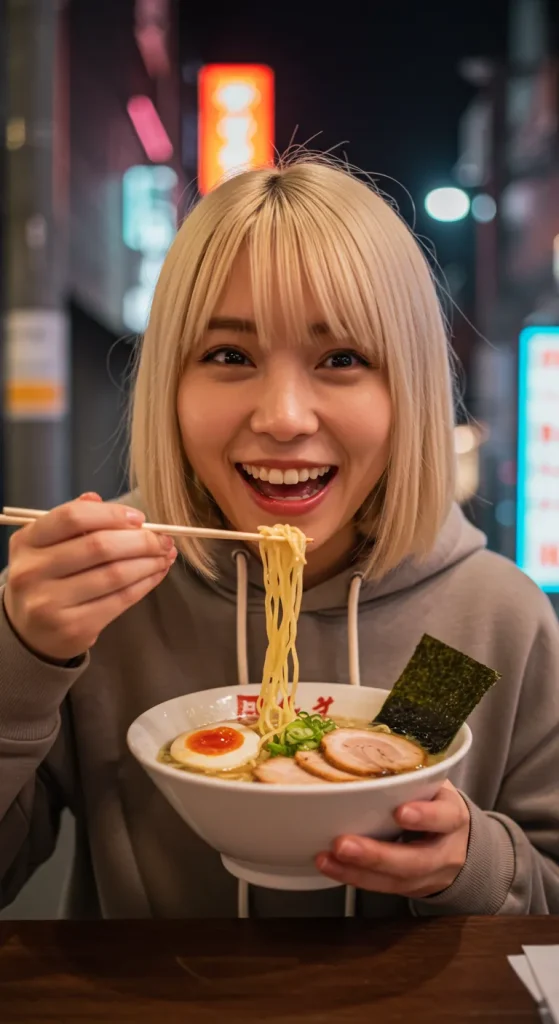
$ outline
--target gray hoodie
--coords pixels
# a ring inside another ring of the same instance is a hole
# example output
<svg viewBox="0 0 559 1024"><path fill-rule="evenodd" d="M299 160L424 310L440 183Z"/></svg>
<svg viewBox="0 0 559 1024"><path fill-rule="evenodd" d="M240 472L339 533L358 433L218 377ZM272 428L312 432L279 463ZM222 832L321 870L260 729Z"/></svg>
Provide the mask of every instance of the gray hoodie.
<svg viewBox="0 0 559 1024"><path fill-rule="evenodd" d="M183 823L128 752L125 739L129 723L148 707L187 692L237 683L236 612L238 587L244 585L229 543L214 552L221 572L217 583L202 580L180 558L159 588L106 629L79 668L59 668L37 659L15 636L2 610L0 617L0 905L10 903L33 870L53 852L62 808L70 806L77 822L77 852L66 900L66 913L73 916L134 917L229 917L237 913L237 883L223 868L219 857ZM362 584L358 613L361 685L391 688L424 632L429 633L503 674L472 715L473 748L450 777L470 804L471 830L467 862L454 884L435 898L412 900L358 891L355 913L372 917L413 914L496 914L559 913L559 629L549 601L513 564L485 550L485 540L455 507L440 534L435 550L421 566L408 560L379 583ZM304 592L298 643L302 680L348 682L348 595L355 567ZM344 889L292 894L254 888L250 892L250 916L330 916L344 913ZM248 669L251 681L259 680L265 649L262 573L259 562L246 552Z"/></svg>

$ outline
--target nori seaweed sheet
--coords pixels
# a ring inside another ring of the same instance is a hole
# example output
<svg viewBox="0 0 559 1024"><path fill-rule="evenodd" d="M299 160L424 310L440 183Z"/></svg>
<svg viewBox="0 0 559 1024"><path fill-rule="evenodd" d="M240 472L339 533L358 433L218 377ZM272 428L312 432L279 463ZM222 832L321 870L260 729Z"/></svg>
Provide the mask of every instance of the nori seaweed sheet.
<svg viewBox="0 0 559 1024"><path fill-rule="evenodd" d="M429 753L438 754L446 749L462 725L487 691L500 678L500 674L425 633L409 662L374 721L388 726L393 732L413 738Z"/></svg>

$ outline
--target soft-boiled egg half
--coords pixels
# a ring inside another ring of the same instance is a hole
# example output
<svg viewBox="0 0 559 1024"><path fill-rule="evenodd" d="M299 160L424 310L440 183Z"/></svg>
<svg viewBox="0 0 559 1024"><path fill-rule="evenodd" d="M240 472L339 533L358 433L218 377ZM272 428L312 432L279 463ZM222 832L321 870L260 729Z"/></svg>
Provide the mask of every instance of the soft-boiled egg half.
<svg viewBox="0 0 559 1024"><path fill-rule="evenodd" d="M170 754L177 761L194 768L205 770L225 770L239 767L258 755L260 740L256 732L246 726L233 721L211 725L179 735L171 745Z"/></svg>

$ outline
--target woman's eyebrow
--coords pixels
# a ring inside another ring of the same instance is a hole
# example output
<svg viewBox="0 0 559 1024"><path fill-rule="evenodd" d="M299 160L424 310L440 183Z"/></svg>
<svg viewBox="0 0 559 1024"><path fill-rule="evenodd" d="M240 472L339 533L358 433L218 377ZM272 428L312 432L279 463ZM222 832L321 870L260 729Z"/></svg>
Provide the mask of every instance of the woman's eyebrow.
<svg viewBox="0 0 559 1024"><path fill-rule="evenodd" d="M220 317L211 317L208 326L208 331L212 331L225 330L242 333L252 333L256 334L256 325L254 321L248 319L233 317Z"/></svg>
<svg viewBox="0 0 559 1024"><path fill-rule="evenodd" d="M240 333L251 333L256 334L257 330L255 322L249 319L225 316L211 317L208 326L208 331L227 330ZM325 335L331 333L328 325L324 322L317 322L309 325L309 330L310 334Z"/></svg>

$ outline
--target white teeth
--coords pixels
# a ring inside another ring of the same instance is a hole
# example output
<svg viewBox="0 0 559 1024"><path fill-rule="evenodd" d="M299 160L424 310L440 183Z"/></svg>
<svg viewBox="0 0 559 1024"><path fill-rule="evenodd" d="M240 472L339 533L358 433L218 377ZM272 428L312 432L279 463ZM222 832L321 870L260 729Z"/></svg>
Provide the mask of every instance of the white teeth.
<svg viewBox="0 0 559 1024"><path fill-rule="evenodd" d="M294 469L289 469L283 472L283 483L290 485L297 484L299 481L299 474L298 470Z"/></svg>
<svg viewBox="0 0 559 1024"><path fill-rule="evenodd" d="M242 464L242 467L246 474L257 480L268 482L274 485L286 484L287 485L294 485L300 482L306 482L310 479L315 480L329 472L331 466L324 466L317 468L303 469L289 468L283 471L277 468L268 469L250 464Z"/></svg>

